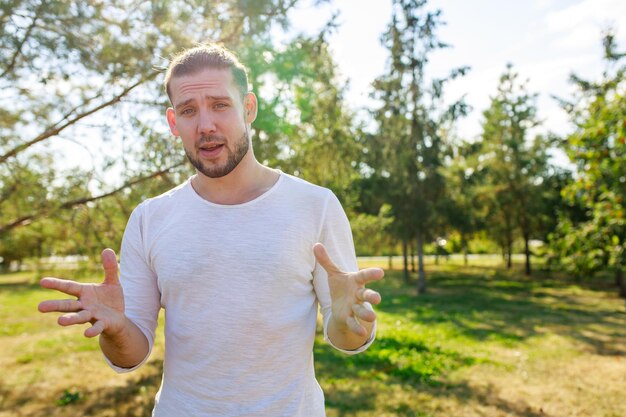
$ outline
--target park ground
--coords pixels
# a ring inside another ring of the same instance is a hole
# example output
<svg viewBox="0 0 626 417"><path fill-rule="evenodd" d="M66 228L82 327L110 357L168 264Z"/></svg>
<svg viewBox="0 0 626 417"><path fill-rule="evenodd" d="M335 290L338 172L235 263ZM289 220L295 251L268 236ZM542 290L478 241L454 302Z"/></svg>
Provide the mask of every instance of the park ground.
<svg viewBox="0 0 626 417"><path fill-rule="evenodd" d="M451 262L442 262L438 265L428 265L428 292L418 296L413 283L403 284L401 271L386 270L386 280L375 287L383 294L383 303L379 308L379 329L376 342L367 352L354 356L345 356L329 348L319 335L315 349L317 376L326 395L328 417L432 416L436 417L626 417L626 310L624 300L618 298L609 277L578 281L556 274L539 273L532 278L525 278L517 267L510 272L495 265L462 266ZM134 373L117 375L106 366L99 351L97 340L83 338L81 329L58 327L55 316L37 313L37 304L51 295L36 284L37 278L33 273L0 274L0 417L76 416L87 417L149 416L162 369L163 339L161 333L149 362Z"/></svg>

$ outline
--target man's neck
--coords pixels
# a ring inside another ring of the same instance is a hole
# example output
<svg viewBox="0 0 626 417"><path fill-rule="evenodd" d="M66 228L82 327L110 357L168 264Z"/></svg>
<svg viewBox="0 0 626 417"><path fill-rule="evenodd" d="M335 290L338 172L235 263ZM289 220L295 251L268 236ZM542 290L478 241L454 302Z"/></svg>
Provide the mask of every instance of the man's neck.
<svg viewBox="0 0 626 417"><path fill-rule="evenodd" d="M229 205L242 204L255 199L263 194L267 191L275 184L279 177L279 172L262 165L252 155L248 153L235 169L225 176L218 178L210 178L199 172L191 179L192 186L198 195L204 199L216 204Z"/></svg>

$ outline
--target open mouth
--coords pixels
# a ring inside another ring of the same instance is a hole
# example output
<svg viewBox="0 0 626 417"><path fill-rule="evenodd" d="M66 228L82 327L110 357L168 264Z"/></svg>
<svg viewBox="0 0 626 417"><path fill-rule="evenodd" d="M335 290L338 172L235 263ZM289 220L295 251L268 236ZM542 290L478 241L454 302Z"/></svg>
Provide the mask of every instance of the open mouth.
<svg viewBox="0 0 626 417"><path fill-rule="evenodd" d="M217 143L211 143L209 144L204 144L200 146L200 149L210 151L222 146L223 146L223 144Z"/></svg>
<svg viewBox="0 0 626 417"><path fill-rule="evenodd" d="M224 147L224 144L218 143L205 143L199 147L199 152L201 156L206 157L213 157L218 155L223 147Z"/></svg>

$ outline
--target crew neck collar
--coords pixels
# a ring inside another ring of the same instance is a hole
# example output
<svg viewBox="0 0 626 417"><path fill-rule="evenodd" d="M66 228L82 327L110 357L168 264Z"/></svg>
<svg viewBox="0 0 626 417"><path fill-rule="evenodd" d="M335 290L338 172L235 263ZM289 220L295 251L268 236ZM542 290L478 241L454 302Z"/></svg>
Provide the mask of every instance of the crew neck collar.
<svg viewBox="0 0 626 417"><path fill-rule="evenodd" d="M188 178L185 184L185 186L194 199L198 200L205 204L215 207L226 208L238 208L245 207L256 204L258 202L263 200L274 192L280 185L282 183L285 176L281 170L277 169L273 169L279 176L275 183L268 189L260 195L251 200L238 204L221 204L212 202L201 197L194 188L192 184L192 180L193 176Z"/></svg>

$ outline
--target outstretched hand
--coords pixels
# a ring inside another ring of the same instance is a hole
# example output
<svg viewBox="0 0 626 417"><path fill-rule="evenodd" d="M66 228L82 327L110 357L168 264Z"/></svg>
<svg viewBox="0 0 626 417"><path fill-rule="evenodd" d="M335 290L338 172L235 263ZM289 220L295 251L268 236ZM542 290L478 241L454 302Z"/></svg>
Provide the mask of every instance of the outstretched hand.
<svg viewBox="0 0 626 417"><path fill-rule="evenodd" d="M74 281L47 277L39 281L42 287L59 291L63 293L77 297L76 299L47 300L40 303L38 307L39 311L44 313L51 312L61 312L66 313L58 318L58 323L62 326L91 323L91 327L87 328L83 334L87 337L94 337L102 333L113 334L121 332L125 322L123 292L119 281L116 254L112 249L105 249L102 253L102 263L104 270L104 280L102 284L80 283Z"/></svg>
<svg viewBox="0 0 626 417"><path fill-rule="evenodd" d="M369 336L376 318L375 312L365 307L364 302L368 302L372 304L378 304L381 300L380 294L364 286L368 283L382 279L385 272L379 268L371 268L363 269L357 272L345 272L339 269L329 256L323 244L318 243L313 246L314 254L318 262L327 271L332 305L332 317L341 332L345 332L346 329L362 338Z"/></svg>

